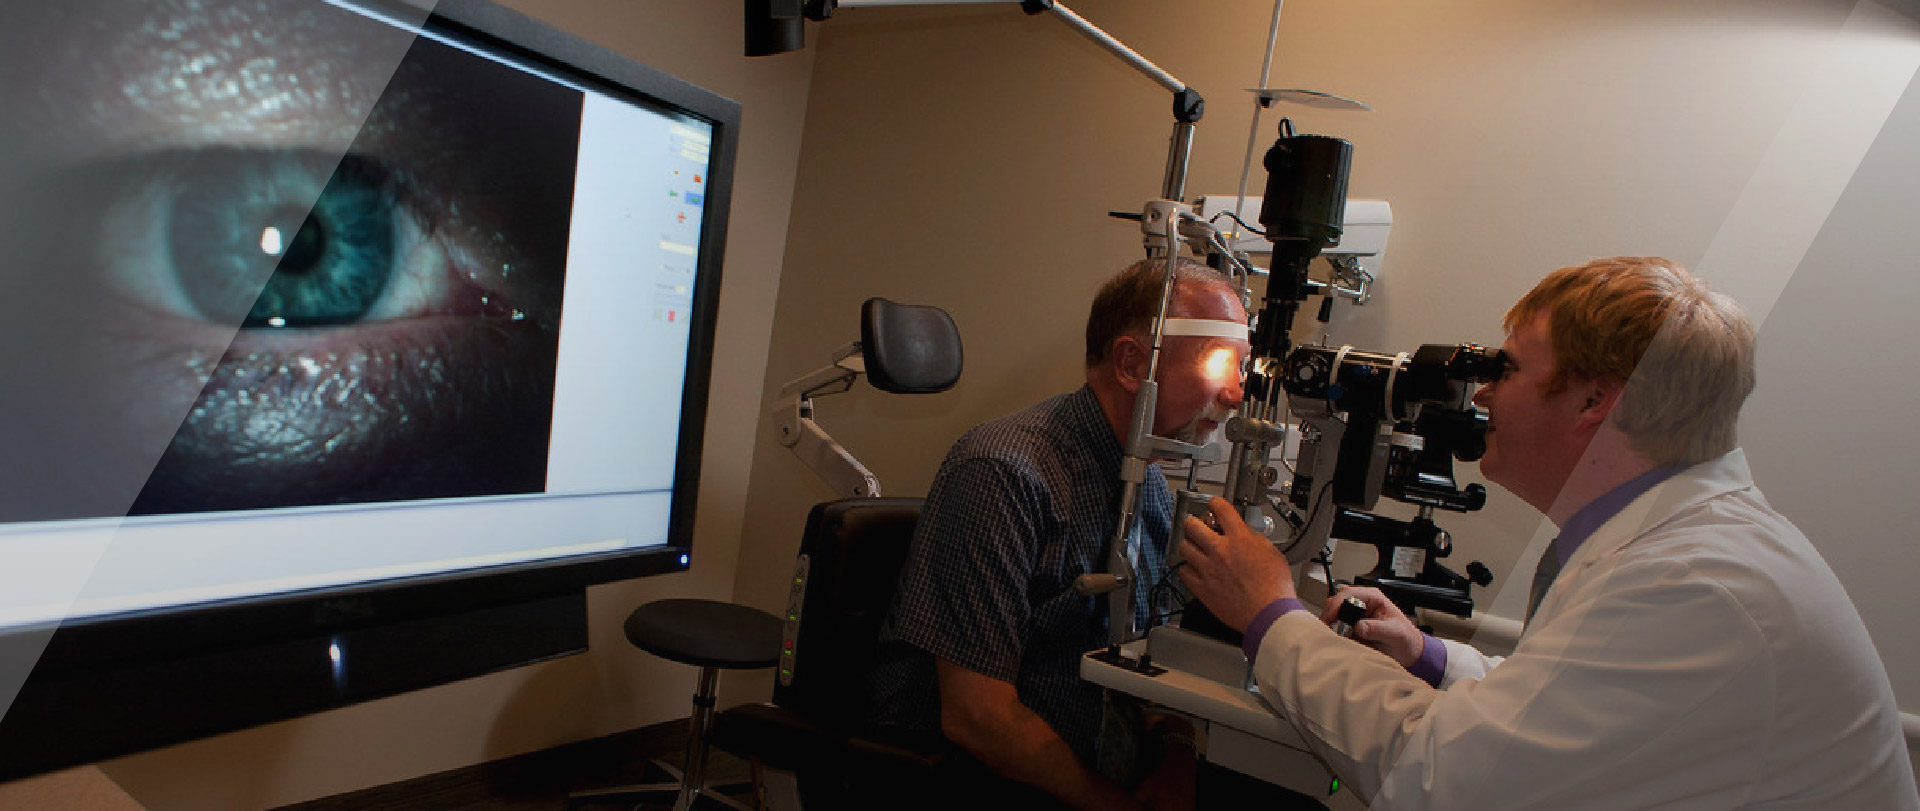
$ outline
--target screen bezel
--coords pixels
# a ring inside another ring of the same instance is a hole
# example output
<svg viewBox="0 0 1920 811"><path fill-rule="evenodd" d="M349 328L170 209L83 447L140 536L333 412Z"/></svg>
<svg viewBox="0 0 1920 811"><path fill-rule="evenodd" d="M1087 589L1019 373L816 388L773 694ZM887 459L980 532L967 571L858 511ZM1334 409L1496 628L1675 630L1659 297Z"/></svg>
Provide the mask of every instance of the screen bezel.
<svg viewBox="0 0 1920 811"><path fill-rule="evenodd" d="M689 569L720 284L740 117L737 103L505 8L480 0L440 0L422 24L430 30L520 59L607 95L692 116L714 126L698 252L667 541L649 547L66 620L58 626L0 631L0 652L44 646L26 683L0 723L0 781L345 705L585 650L586 586ZM371 657L382 672L354 673L349 681L287 686L283 696L270 690L245 701L221 701L219 684L255 666L267 667L288 656L323 656L329 645L360 643L386 651L407 649L410 636L428 639L464 631L471 654L443 649L440 661L398 661L391 654ZM37 706L107 691L118 696L112 707ZM111 714L163 703L175 709L163 716L118 720ZM502 630L497 639L469 635L476 621ZM102 736L100 727L117 723L126 729ZM201 703L191 712L177 712L180 702ZM418 9L399 13L419 20Z"/></svg>

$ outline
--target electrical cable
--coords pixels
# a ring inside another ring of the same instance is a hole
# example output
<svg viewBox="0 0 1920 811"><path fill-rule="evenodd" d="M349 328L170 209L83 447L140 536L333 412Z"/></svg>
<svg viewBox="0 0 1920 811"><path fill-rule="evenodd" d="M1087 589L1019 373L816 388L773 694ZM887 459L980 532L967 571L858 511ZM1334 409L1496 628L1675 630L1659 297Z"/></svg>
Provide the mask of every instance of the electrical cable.
<svg viewBox="0 0 1920 811"><path fill-rule="evenodd" d="M1183 614L1187 601L1180 598L1179 591L1171 582L1171 578L1175 571L1187 564L1184 559L1167 568L1155 586L1150 587L1148 595L1149 613L1148 628L1161 624ZM1177 603L1178 607L1162 613L1153 613L1159 606L1158 594L1164 589L1171 598L1169 604Z"/></svg>
<svg viewBox="0 0 1920 811"><path fill-rule="evenodd" d="M1310 500L1311 505L1305 522L1302 526L1303 533L1297 534L1289 544L1282 550L1283 554L1290 553L1299 542L1304 539L1304 530L1311 527L1325 501L1327 496L1330 492L1331 480L1320 484L1318 490Z"/></svg>
<svg viewBox="0 0 1920 811"><path fill-rule="evenodd" d="M1230 218L1242 228L1250 232L1263 238L1267 237L1267 233L1262 229L1252 226L1240 218L1235 212L1223 210L1215 215L1209 222L1216 220L1223 216Z"/></svg>
<svg viewBox="0 0 1920 811"><path fill-rule="evenodd" d="M1302 526L1302 530L1312 525L1330 490L1331 481L1321 486L1312 500L1312 506ZM1304 531L1294 537L1282 550L1282 554L1289 554L1299 542L1304 539Z"/></svg>

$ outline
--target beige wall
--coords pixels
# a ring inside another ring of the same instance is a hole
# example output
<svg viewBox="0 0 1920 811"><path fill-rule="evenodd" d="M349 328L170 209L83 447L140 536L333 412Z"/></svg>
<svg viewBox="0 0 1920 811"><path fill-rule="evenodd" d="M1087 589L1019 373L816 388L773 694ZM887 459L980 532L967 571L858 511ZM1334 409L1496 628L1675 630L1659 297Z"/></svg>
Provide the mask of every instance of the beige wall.
<svg viewBox="0 0 1920 811"><path fill-rule="evenodd" d="M731 597L752 444L738 426L758 424L761 386L807 93L811 54L750 61L740 55L741 7L738 2L630 3L617 0L516 0L505 5L741 102L744 110L698 509L694 564L690 572L600 587L590 590L591 653L107 762L100 769L146 808L203 811L268 807L391 782L686 716L695 670L643 654L625 642L620 625L633 605L668 596ZM67 790L71 776L52 781L58 795L78 797Z"/></svg>
<svg viewBox="0 0 1920 811"><path fill-rule="evenodd" d="M1286 3L1271 85L1337 92L1375 105L1371 114L1288 109L1300 131L1338 135L1355 143L1352 195L1390 200L1395 218L1380 297L1360 311L1341 304L1330 339L1393 352L1429 342L1501 342L1500 314L1546 270L1607 254L1665 254L1693 266L1764 317L1762 384L1744 428L1761 482L1831 557L1877 637L1905 707L1920 708L1920 659L1904 641L1920 554L1896 505L1920 445L1893 425L1908 409L1916 364L1898 352L1912 341L1914 229L1899 222L1920 174L1911 153L1920 98L1894 109L1920 55L1920 30L1911 18L1873 4L1734 0L1454 0L1292 0ZM1167 95L1057 23L996 7L846 11L819 31L812 100L766 380L768 396L856 335L858 302L872 295L948 308L966 339L967 371L955 391L928 397L885 396L867 388L819 402L818 420L899 495L923 494L947 446L966 427L1079 384L1079 332L1092 288L1139 252L1136 231L1103 216L1110 209L1134 210L1159 192L1170 124ZM1210 98L1194 149L1188 194L1230 193L1238 186L1261 55L1273 6L1265 2L1157 3L1081 0L1072 7ZM807 505L830 496L761 426L737 591L743 601L777 608ZM1460 543L1455 566L1478 557L1499 575L1481 606L1515 617L1530 568L1552 527L1497 487L1483 513L1441 518ZM1371 549L1344 546L1342 569L1370 568ZM1260 149L1271 143L1276 114L1266 114ZM1874 160L1853 173L1878 133Z"/></svg>

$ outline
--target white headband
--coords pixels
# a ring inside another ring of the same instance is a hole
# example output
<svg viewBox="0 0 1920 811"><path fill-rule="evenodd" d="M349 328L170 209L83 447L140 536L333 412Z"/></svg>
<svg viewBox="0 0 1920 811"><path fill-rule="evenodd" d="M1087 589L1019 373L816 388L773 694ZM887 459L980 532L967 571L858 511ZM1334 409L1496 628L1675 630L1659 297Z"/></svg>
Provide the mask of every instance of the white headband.
<svg viewBox="0 0 1920 811"><path fill-rule="evenodd" d="M1164 320L1163 336L1181 336L1212 337L1244 341L1248 340L1249 332L1247 324L1239 322L1225 320L1169 317Z"/></svg>

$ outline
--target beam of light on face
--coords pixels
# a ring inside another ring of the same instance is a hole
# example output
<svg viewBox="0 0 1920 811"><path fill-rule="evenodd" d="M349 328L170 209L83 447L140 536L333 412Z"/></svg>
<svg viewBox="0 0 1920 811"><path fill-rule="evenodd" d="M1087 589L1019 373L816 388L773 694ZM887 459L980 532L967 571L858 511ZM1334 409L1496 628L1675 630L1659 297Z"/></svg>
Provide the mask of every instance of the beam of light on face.
<svg viewBox="0 0 1920 811"><path fill-rule="evenodd" d="M1223 346L1210 350L1203 359L1202 373L1209 381L1223 385L1239 374L1240 361L1232 348Z"/></svg>

